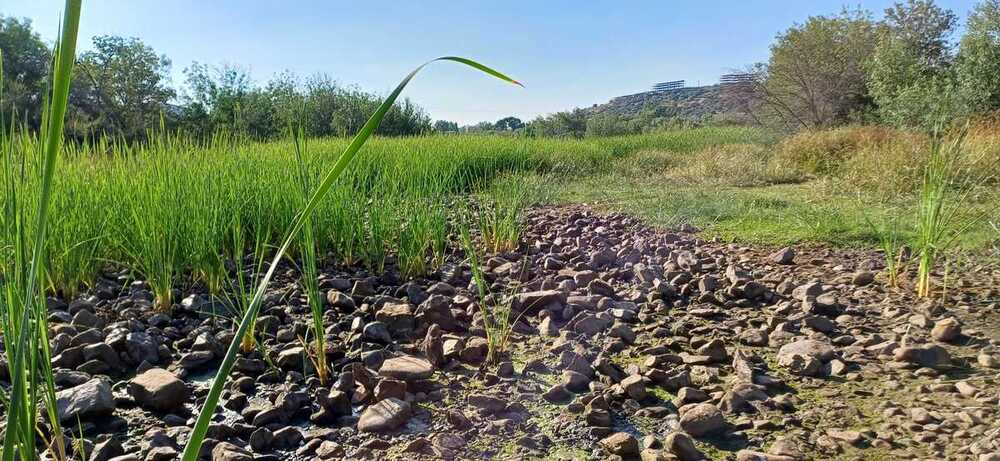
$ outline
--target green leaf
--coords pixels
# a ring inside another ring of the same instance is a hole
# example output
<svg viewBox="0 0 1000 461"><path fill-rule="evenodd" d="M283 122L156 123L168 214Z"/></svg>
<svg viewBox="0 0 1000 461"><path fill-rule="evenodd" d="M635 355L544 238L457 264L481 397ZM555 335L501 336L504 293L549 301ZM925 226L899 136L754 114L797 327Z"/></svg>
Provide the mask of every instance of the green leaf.
<svg viewBox="0 0 1000 461"><path fill-rule="evenodd" d="M372 135L403 90L416 74L427 65L437 61L451 61L467 65L504 81L521 86L519 82L491 68L477 62L461 57L445 56L426 62L415 69L404 78L375 111L323 178L302 210L297 216L259 285L249 308L245 313L216 375L188 442L183 452L182 461L197 461L209 424L217 406L225 383L239 353L239 345L259 311L267 286L282 258L320 202L354 158L363 145Z"/></svg>

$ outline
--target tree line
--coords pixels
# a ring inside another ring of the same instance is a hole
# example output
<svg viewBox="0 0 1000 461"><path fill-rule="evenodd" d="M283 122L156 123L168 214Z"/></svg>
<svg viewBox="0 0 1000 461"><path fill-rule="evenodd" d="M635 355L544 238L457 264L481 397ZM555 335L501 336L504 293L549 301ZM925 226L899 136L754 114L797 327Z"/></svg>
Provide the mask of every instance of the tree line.
<svg viewBox="0 0 1000 461"><path fill-rule="evenodd" d="M137 38L99 36L93 38L92 50L79 54L71 90L66 127L67 134L78 139L108 135L129 140L144 139L153 129L180 129L197 136L207 137L218 131L238 132L258 139L281 137L292 123L299 126L310 136L343 136L355 133L380 103L382 96L339 84L327 75L317 74L304 79L290 72L279 73L264 85L256 84L246 69L232 65L213 66L195 62L184 70L184 83L179 89L170 85L171 60ZM0 95L0 113L4 120L37 129L40 124L52 51L33 29L30 20L0 16L0 47L3 62L3 91ZM386 116L377 133L383 135L412 135L432 131L431 119L423 109L407 99L396 104Z"/></svg>
<svg viewBox="0 0 1000 461"><path fill-rule="evenodd" d="M929 129L952 120L1000 112L1000 0L982 0L969 13L962 35L956 39L960 24L956 14L935 4L933 0L905 0L891 5L877 21L872 12L861 9L845 9L838 14L814 16L778 34L770 48L768 61L733 70L745 75L745 81L723 85L720 97L730 113L696 120L674 117L652 104L636 114L594 113L581 109L552 113L525 123L521 133L533 136L585 137L631 134L694 124L751 123L787 131L825 128L852 123L878 123L892 126Z"/></svg>
<svg viewBox="0 0 1000 461"><path fill-rule="evenodd" d="M928 128L947 120L1000 111L1000 0L981 0L969 14L961 37L955 40L959 27L958 15L928 0L904 0L887 8L879 21L866 9L845 9L838 14L814 16L776 35L767 61L740 68L747 78L740 83L724 85L721 93L728 115L695 120L678 117L652 104L634 115L596 113L583 109L556 112L526 122L514 117L464 126L443 119L433 123L425 111L407 99L395 105L378 130L380 135L411 135L429 132L456 133L496 133L546 137L576 137L622 135L704 123L753 123L786 130L823 128L850 123L881 123L895 126ZM381 100L381 96L338 83L322 73L304 79L290 72L280 73L263 85L256 84L245 69L233 65L213 66L193 62L184 72L184 84L177 90L169 83L170 60L136 38L101 36L93 38L93 50L80 54L67 121L67 133L79 137L108 134L134 140L163 125L206 137L219 130L237 131L259 139L280 137L291 123L300 124L309 136L341 136L354 134ZM0 112L6 120L17 120L33 128L38 127L51 51L26 20L0 16L0 48L3 52L4 83Z"/></svg>
<svg viewBox="0 0 1000 461"><path fill-rule="evenodd" d="M870 11L856 9L829 16L815 16L780 33L771 47L769 61L751 66L747 73L752 76L746 84L732 86L731 96L737 106L759 123L791 129L821 128L856 122L873 122L905 127L929 128L946 121L1000 110L1000 0L983 0L969 13L963 35L955 42L959 22L955 12L939 7L931 0L908 0L887 7L881 20L874 20Z"/></svg>

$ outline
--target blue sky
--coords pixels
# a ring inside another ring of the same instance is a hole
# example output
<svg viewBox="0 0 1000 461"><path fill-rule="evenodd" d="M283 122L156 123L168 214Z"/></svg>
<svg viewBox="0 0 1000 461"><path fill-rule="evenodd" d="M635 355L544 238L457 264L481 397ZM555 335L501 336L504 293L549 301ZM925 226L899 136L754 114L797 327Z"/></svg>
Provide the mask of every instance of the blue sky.
<svg viewBox="0 0 1000 461"><path fill-rule="evenodd" d="M470 57L497 68L526 83L524 89L509 86L449 63L434 65L412 83L405 94L429 111L432 117L468 123L514 115L527 120L538 115L603 102L615 96L639 92L660 81L684 79L689 85L715 83L720 74L766 58L774 35L811 16L838 12L846 2L819 0L691 1L515 0L501 1L426 0L389 2L223 0L84 0L80 45L87 50L92 36L106 34L138 37L173 60L172 76L174 85L183 83L182 70L194 61L212 64L231 63L248 67L256 81L263 82L279 71L290 70L302 76L322 71L341 82L385 94L410 70L428 58L450 54ZM55 37L63 1L58 0L2 0L0 14L29 18L47 42ZM939 0L938 4L956 12L963 21L975 0ZM874 12L878 18L891 0L849 2Z"/></svg>

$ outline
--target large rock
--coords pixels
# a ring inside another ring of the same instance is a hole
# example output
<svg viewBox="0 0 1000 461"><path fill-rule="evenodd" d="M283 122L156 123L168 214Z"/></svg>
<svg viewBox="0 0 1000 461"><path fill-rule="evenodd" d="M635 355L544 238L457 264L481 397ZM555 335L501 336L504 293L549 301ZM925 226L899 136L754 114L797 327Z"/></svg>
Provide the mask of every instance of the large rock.
<svg viewBox="0 0 1000 461"><path fill-rule="evenodd" d="M114 398L110 385L102 379L96 378L72 388L57 392L56 399L57 415L62 422L76 422L78 418L101 415L111 413L115 408Z"/></svg>
<svg viewBox="0 0 1000 461"><path fill-rule="evenodd" d="M550 305L564 306L567 301L566 294L558 290L544 290L532 292L522 293L515 296L512 308L518 311L535 311Z"/></svg>
<svg viewBox="0 0 1000 461"><path fill-rule="evenodd" d="M895 350L894 355L895 360L912 364L922 367L937 369L945 368L951 366L951 361L950 354L943 347L935 345L927 344L928 345L917 346L901 347Z"/></svg>
<svg viewBox="0 0 1000 461"><path fill-rule="evenodd" d="M212 461L253 461L253 456L248 451L233 444L226 442L219 442L212 450Z"/></svg>
<svg viewBox="0 0 1000 461"><path fill-rule="evenodd" d="M409 417L411 412L410 404L404 401L394 398L389 398L369 406L362 414L358 422L358 430L361 432L382 432L394 430L405 423Z"/></svg>
<svg viewBox="0 0 1000 461"><path fill-rule="evenodd" d="M403 356L385 360L377 373L384 377L399 379L405 381L413 381L427 379L433 375L434 368L432 364L426 360L410 356Z"/></svg>
<svg viewBox="0 0 1000 461"><path fill-rule="evenodd" d="M386 324L391 334L396 337L407 337L414 329L414 317L413 310L409 304L405 303L386 303L376 314L376 320Z"/></svg>
<svg viewBox="0 0 1000 461"><path fill-rule="evenodd" d="M682 432L672 432L665 437L663 444L666 449L675 456L682 461L700 461L705 459L703 454L698 450L689 435Z"/></svg>
<svg viewBox="0 0 1000 461"><path fill-rule="evenodd" d="M935 340L945 342L952 342L959 338L961 334L961 325L955 318L946 318L936 322L931 332L931 335Z"/></svg>
<svg viewBox="0 0 1000 461"><path fill-rule="evenodd" d="M189 391L185 384L172 373L160 368L152 368L136 376L129 382L128 389L129 394L134 398L139 405L145 408L158 411L169 412L180 408L189 396Z"/></svg>
<svg viewBox="0 0 1000 461"><path fill-rule="evenodd" d="M617 455L623 458L635 457L639 452L639 446L637 440L630 434L623 432L617 432L606 437L600 441L600 445L607 451L613 455Z"/></svg>
<svg viewBox="0 0 1000 461"><path fill-rule="evenodd" d="M694 437L700 437L719 432L724 429L726 425L724 417L722 413L715 405L708 403L691 404L682 414L680 418L680 426L685 432Z"/></svg>
<svg viewBox="0 0 1000 461"><path fill-rule="evenodd" d="M784 345L780 348L777 354L778 363L787 368L794 374L805 376L815 376L819 374L822 368L822 364L833 359L836 353L830 344L820 341L808 339L804 339Z"/></svg>

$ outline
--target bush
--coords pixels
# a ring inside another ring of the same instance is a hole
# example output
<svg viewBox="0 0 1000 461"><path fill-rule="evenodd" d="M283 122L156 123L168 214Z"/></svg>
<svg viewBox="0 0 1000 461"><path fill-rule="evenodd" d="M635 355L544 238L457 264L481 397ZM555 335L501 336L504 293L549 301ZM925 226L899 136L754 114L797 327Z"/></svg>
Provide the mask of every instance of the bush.
<svg viewBox="0 0 1000 461"><path fill-rule="evenodd" d="M806 131L786 138L779 143L773 161L777 164L786 166L802 174L835 178L848 187L874 192L886 198L911 193L919 187L930 144L930 136L917 131L868 126L853 126L821 131ZM970 154L963 156L962 170L996 178L1000 173L1000 119L996 117L981 117L970 125L964 146ZM954 137L959 130L955 128L947 133L946 138Z"/></svg>
<svg viewBox="0 0 1000 461"><path fill-rule="evenodd" d="M684 179L701 182L711 182L734 186L743 187L799 182L804 178L801 174L778 162L772 161L772 152L768 147L755 144L726 144L706 147L694 153L684 160L683 166L673 175Z"/></svg>
<svg viewBox="0 0 1000 461"><path fill-rule="evenodd" d="M819 131L803 131L784 139L778 145L774 160L806 174L819 175L835 173L847 158L862 147L872 145L877 146L888 142L894 135L893 130L879 127L863 126L851 126Z"/></svg>

